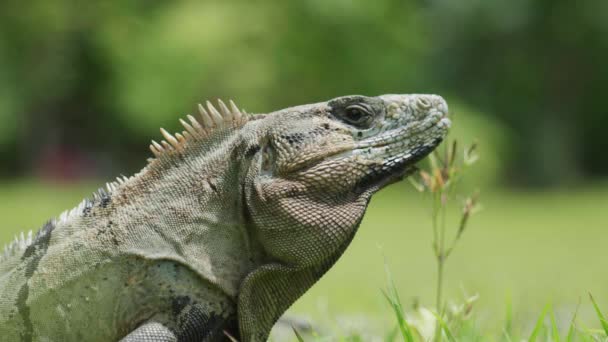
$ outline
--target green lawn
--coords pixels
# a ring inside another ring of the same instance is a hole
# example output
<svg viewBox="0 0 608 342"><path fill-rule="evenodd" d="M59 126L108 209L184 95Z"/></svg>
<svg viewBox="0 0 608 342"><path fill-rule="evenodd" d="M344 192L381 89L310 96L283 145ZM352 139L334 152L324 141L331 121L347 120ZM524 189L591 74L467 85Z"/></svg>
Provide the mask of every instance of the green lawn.
<svg viewBox="0 0 608 342"><path fill-rule="evenodd" d="M578 302L582 297L581 318L589 326L597 327L586 292L592 292L602 307L608 310L608 186L598 186L571 191L526 193L522 192L488 191L482 194L483 211L474 217L462 241L447 264L446 294L448 298L461 298L462 289L481 295L476 307L479 323L491 328L498 328L503 324L506 298L511 298L514 311L524 329L528 329L547 302L552 302L559 322L567 323ZM435 283L435 265L430 246L431 233L426 202L403 181L377 194L372 202L358 234L351 246L335 267L292 308L292 312L324 322L329 317L392 317L380 291L385 285L384 260L386 256L404 304L409 305L416 297L422 305L432 306ZM25 182L0 185L1 244L7 243L18 231L39 227L47 219L76 204L96 188L92 185L49 185Z"/></svg>

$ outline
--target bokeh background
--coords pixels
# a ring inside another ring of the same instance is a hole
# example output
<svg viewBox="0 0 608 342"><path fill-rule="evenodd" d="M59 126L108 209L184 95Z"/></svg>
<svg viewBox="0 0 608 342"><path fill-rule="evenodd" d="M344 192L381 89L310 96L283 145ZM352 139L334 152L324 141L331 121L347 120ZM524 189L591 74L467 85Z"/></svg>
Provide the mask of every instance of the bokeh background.
<svg viewBox="0 0 608 342"><path fill-rule="evenodd" d="M462 288L481 295L479 308L491 322L502 315L507 296L523 317L537 313L545 302L552 301L568 315L587 291L594 291L600 303L608 304L608 274L606 270L608 238L608 146L606 142L608 75L608 2L604 0L571 1L567 0L433 0L171 1L115 1L81 2L62 0L2 0L0 8L0 243L8 242L16 232L40 226L45 220L72 206L104 182L120 174L130 174L145 166L148 140L158 138L158 127L178 130L177 119L194 110L196 102L206 99L233 99L249 112L266 112L292 105L321 101L346 94L439 93L447 99L454 117L454 135L466 144L478 140L481 159L464 184L481 189L484 209L473 221L465 239L448 264L448 294L458 298ZM383 191L372 203L359 235L338 265L292 309L297 313L317 317L353 317L387 312L378 288L384 287L383 264L386 256L403 296L431 306L435 282L427 203L404 182Z"/></svg>

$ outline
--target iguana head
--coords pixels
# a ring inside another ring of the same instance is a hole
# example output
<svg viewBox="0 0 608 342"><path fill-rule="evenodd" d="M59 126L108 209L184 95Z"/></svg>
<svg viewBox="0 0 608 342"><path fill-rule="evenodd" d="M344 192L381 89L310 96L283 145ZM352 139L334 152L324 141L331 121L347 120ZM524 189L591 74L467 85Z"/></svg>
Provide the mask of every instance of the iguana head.
<svg viewBox="0 0 608 342"><path fill-rule="evenodd" d="M260 121L259 150L251 165L247 184L249 204L260 240L268 254L280 261L304 267L324 264L341 252L352 238L363 215L372 194L384 186L405 176L414 169L415 163L428 154L442 141L450 125L447 104L439 95L385 95L380 97L347 96L320 103L291 108L269 114Z"/></svg>

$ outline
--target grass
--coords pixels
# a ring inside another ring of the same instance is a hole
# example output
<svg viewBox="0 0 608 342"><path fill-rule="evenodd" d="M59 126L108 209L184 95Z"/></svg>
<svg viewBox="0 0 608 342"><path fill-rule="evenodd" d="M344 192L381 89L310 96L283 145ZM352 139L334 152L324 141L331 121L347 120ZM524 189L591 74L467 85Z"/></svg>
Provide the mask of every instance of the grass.
<svg viewBox="0 0 608 342"><path fill-rule="evenodd" d="M460 331L457 340L470 340L464 336L486 341L490 336L503 336L499 340L558 341L560 334L570 340L605 340L603 333L572 325L571 318L577 308L575 304L589 291L602 296L602 304L591 306L589 302L581 307L579 322L586 322L582 326L598 326L594 314L601 315L597 308L606 306L608 275L605 271L605 252L608 241L608 217L603 208L608 208L608 190L603 187L567 191L540 193L516 193L497 190L482 194L486 209L476 217L466 238L462 240L449 261L445 281L448 292L446 297L453 300L462 297L459 293L462 288L480 294L473 321L460 322L466 329ZM402 194L406 189L398 185L380 194L370 208L359 235L345 256L326 278L297 304L293 311L310 312L313 308L308 297L326 298L319 311L325 311L323 322L334 316L347 315L351 305L357 305L370 317L381 317L389 312L379 295L372 304L370 297L377 293L373 290L381 281L376 276L382 264L379 257L373 258L374 242L382 245L382 253L389 256L399 293L419 296L410 300L409 311L420 304L431 308L437 297L435 289L437 278L433 271L436 265L430 242L434 240L430 220L432 210L425 207L421 198ZM444 341L452 339L446 331L446 323L438 320L443 329ZM548 302L554 303L553 309L540 310ZM388 302L395 311L397 307L394 297ZM459 216L455 215L447 219L457 224ZM510 300L504 302L505 294L509 294ZM381 331L390 331L386 324ZM603 328L605 320L600 319Z"/></svg>
<svg viewBox="0 0 608 342"><path fill-rule="evenodd" d="M502 332L509 328L511 340L518 341L513 337L530 338L545 304L552 302L549 317L543 317L542 331L538 332L536 341L545 341L553 326L566 342L572 317L577 310L577 303L582 299L575 332L598 326L597 335L603 330L595 309L588 298L588 293L592 293L599 309L608 310L608 273L606 267L608 236L608 186L597 185L589 188L547 192L515 192L487 188L482 194L484 210L475 216L466 234L447 262L444 299L453 300L461 299L463 290L480 296L474 307L475 323L469 322L467 336L479 336L479 330L498 341L509 341ZM342 336L361 330L393 331L395 320L380 290L386 283L383 256L387 258L402 305L407 312L417 303L425 307L434 306L436 275L436 267L431 246L432 235L427 204L407 183L403 182L387 188L374 197L358 234L351 246L333 269L290 309L291 314L308 317ZM26 181L0 184L0 245L8 242L18 231L40 227L47 219L76 204L103 182L74 185L52 185ZM459 216L448 217L448 222L458 222ZM593 340L583 338L577 333L578 340Z"/></svg>

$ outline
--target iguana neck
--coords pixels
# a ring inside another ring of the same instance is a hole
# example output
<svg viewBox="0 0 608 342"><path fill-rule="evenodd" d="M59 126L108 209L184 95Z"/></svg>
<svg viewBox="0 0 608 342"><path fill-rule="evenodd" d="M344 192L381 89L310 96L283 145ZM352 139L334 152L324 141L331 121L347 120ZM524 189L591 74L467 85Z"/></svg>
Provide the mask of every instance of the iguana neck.
<svg viewBox="0 0 608 342"><path fill-rule="evenodd" d="M242 188L242 170L247 167L247 161L236 157L242 155L238 134L225 134L221 138L206 142L204 146L191 146L181 154L168 155L152 161L149 166L110 194L110 203L100 211L113 226L115 243L120 244L126 253L138 255L145 258L172 259L183 263L231 296L236 296L240 282L259 259L257 249L252 243L243 201Z"/></svg>

